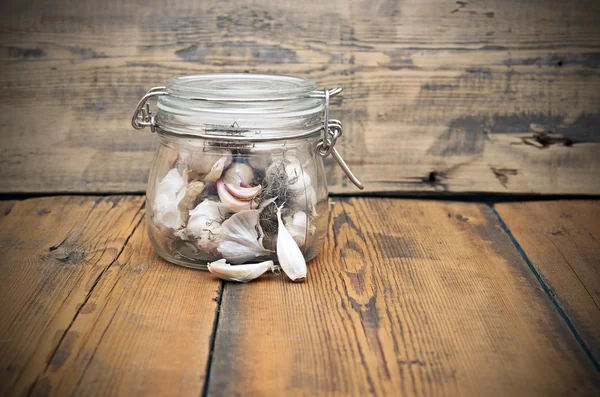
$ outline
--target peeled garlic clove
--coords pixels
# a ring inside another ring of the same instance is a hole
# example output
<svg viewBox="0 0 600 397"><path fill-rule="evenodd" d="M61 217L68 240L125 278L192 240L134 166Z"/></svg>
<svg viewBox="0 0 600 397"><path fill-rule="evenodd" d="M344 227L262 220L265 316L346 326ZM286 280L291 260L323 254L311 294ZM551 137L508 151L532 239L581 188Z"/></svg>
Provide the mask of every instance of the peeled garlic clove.
<svg viewBox="0 0 600 397"><path fill-rule="evenodd" d="M250 201L240 200L234 197L228 190L225 185L225 182L221 179L217 181L217 191L220 199L222 203L232 210L238 212L236 211L248 210L252 209L252 202Z"/></svg>
<svg viewBox="0 0 600 397"><path fill-rule="evenodd" d="M209 271L214 275L221 279L228 281L234 281L246 283L259 277L270 270L275 272L275 266L273 261L266 261L254 264L246 264L233 266L227 263L225 259L222 259L208 264L207 266Z"/></svg>
<svg viewBox="0 0 600 397"><path fill-rule="evenodd" d="M303 254L283 223L281 216L281 208L278 207L277 211L278 225L277 248L277 255L279 263L282 269L291 280L295 282L305 281L307 273L306 263Z"/></svg>
<svg viewBox="0 0 600 397"><path fill-rule="evenodd" d="M250 200L254 198L260 194L262 187L260 185L253 187L247 187L235 185L225 182L225 186L229 193L236 198L240 200Z"/></svg>
<svg viewBox="0 0 600 397"><path fill-rule="evenodd" d="M227 165L228 161L231 161L231 155L226 155L228 156L223 156L216 161L210 170L203 179L206 182L216 182L222 175L224 170Z"/></svg>
<svg viewBox="0 0 600 397"><path fill-rule="evenodd" d="M234 162L227 169L223 175L223 180L231 185L235 185L239 186L243 184L250 184L254 177L254 173L253 169L249 165L241 163Z"/></svg>

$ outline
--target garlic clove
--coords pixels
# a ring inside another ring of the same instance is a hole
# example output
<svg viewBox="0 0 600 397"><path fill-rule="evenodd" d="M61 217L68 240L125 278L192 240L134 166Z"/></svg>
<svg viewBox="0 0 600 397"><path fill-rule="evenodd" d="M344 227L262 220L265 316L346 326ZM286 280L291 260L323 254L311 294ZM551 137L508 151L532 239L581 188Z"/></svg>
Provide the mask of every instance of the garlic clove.
<svg viewBox="0 0 600 397"><path fill-rule="evenodd" d="M302 253L295 241L286 228L281 217L281 209L279 206L277 210L278 225L277 248L277 255L279 263L282 269L291 280L295 282L305 281L307 274L306 262Z"/></svg>
<svg viewBox="0 0 600 397"><path fill-rule="evenodd" d="M203 178L204 182L215 182L222 176L223 172L227 165L231 160L231 155L225 155L218 159L214 164L208 173Z"/></svg>
<svg viewBox="0 0 600 397"><path fill-rule="evenodd" d="M225 259L221 259L207 265L209 272L219 278L228 281L235 281L245 283L253 280L259 277L268 271L275 271L276 268L273 261L268 261L252 264L237 265L233 266L227 263Z"/></svg>
<svg viewBox="0 0 600 397"><path fill-rule="evenodd" d="M252 209L252 201L240 200L233 196L228 190L225 185L225 182L221 179L219 179L216 184L219 197L222 203L232 210L238 212L236 211L248 210Z"/></svg>
<svg viewBox="0 0 600 397"><path fill-rule="evenodd" d="M254 177L254 172L252 168L248 164L234 162L227 169L223 175L223 180L228 183L234 185L250 184Z"/></svg>
<svg viewBox="0 0 600 397"><path fill-rule="evenodd" d="M262 188L261 185L256 186L252 187L247 187L235 185L225 182L224 183L226 188L231 195L240 200L247 200L245 201L251 200L260 194Z"/></svg>

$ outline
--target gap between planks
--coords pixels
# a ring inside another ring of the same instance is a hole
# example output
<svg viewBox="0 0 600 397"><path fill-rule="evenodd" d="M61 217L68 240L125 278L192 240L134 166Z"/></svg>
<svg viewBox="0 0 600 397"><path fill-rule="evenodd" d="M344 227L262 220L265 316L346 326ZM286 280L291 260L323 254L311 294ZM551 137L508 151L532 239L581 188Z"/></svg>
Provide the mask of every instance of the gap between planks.
<svg viewBox="0 0 600 397"><path fill-rule="evenodd" d="M505 222L494 206L490 205L493 212L497 217L500 224L503 230L507 235L518 253L525 262L539 283L553 305L567 325L573 335L585 353L592 363L596 370L600 372L600 363L578 331L569 315L566 312L558 297L553 293L549 285L533 262L526 253Z"/></svg>
<svg viewBox="0 0 600 397"><path fill-rule="evenodd" d="M219 324L220 314L222 303L223 296L226 285L224 281L220 280L220 284L218 289L216 301L217 303L215 311L215 317L209 344L210 344L209 349L206 367L205 377L201 397L207 397L209 394L209 385L216 340L217 332Z"/></svg>

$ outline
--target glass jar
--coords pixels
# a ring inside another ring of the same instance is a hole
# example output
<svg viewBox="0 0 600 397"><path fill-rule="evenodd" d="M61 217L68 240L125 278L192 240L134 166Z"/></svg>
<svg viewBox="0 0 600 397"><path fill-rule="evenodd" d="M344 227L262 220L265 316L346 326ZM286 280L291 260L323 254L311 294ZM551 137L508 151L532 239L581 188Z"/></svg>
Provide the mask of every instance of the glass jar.
<svg viewBox="0 0 600 397"><path fill-rule="evenodd" d="M343 130L340 121L328 119L329 97L338 93L341 89L316 91L316 84L309 80L287 76L244 74L207 74L172 78L162 87L152 88L140 101L132 119L132 126L137 129L148 127L159 135L159 144L150 173L147 194L146 214L149 237L158 254L168 261L184 266L206 269L206 263L223 258L234 265L271 259L277 261L276 248L279 218L308 261L316 256L326 234L328 214L328 194L323 158L331 153L357 186L363 187L350 172L333 146ZM158 113L153 116L147 103L150 97L157 97Z"/></svg>

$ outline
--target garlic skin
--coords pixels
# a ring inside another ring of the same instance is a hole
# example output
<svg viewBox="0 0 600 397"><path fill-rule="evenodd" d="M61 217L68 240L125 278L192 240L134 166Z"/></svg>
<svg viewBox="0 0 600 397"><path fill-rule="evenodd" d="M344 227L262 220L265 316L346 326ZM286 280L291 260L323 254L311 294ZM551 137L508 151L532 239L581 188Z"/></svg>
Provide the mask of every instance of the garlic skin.
<svg viewBox="0 0 600 397"><path fill-rule="evenodd" d="M202 147L202 149L195 151L181 151L179 154L179 161L187 167L191 171L203 177L207 175L218 161L225 157L225 160L223 164L223 169L227 168L232 163L232 154L227 150L212 150L204 152Z"/></svg>
<svg viewBox="0 0 600 397"><path fill-rule="evenodd" d="M233 266L227 263L225 259L221 259L207 265L209 272L222 280L246 283L259 277L268 271L275 271L276 269L274 262L270 260L254 264L246 264Z"/></svg>
<svg viewBox="0 0 600 397"><path fill-rule="evenodd" d="M211 254L216 254L219 245L221 241L217 232L223 221L232 211L226 206L218 202L209 200L205 200L188 213L190 216L186 227L184 231L186 235L191 237L196 243L199 249Z"/></svg>
<svg viewBox="0 0 600 397"><path fill-rule="evenodd" d="M176 169L171 169L159 183L156 190L156 194L153 205L154 217L155 223L162 229L177 229L183 226L184 222L179 209L178 204L185 195L186 191L185 182Z"/></svg>
<svg viewBox="0 0 600 397"><path fill-rule="evenodd" d="M303 247L306 243L307 233L308 218L305 212L299 211L290 216L285 219L285 227L299 247ZM315 227L311 225L308 229L310 234L314 234L315 230Z"/></svg>
<svg viewBox="0 0 600 397"><path fill-rule="evenodd" d="M222 241L216 250L228 261L235 264L240 264L254 259L258 257L271 255L272 251L265 249L262 242L264 236L259 223L260 210L245 210L236 213L222 223L221 227L217 231L219 239Z"/></svg>
<svg viewBox="0 0 600 397"><path fill-rule="evenodd" d="M289 190L293 193L294 197L292 208L296 210L308 211L311 216L317 216L316 207L317 195L312 183L310 175L301 164L297 157L293 153L288 153L281 161L273 163L266 171L267 177L279 171L282 167L287 177Z"/></svg>
<svg viewBox="0 0 600 397"><path fill-rule="evenodd" d="M302 253L296 242L286 228L281 217L281 208L278 207L277 212L278 224L277 247L277 255L279 263L282 269L291 280L295 282L300 282L305 280L307 276L306 262Z"/></svg>
<svg viewBox="0 0 600 397"><path fill-rule="evenodd" d="M194 181L189 183L186 187L185 193L183 197L178 204L178 208L181 214L184 223L188 221L189 217L189 211L197 205L200 198L201 193L204 191L205 185L203 182L198 181Z"/></svg>
<svg viewBox="0 0 600 397"><path fill-rule="evenodd" d="M208 173L204 176L203 181L206 182L215 182L223 175L223 170L227 167L228 163L231 163L231 155L223 156L216 161Z"/></svg>

